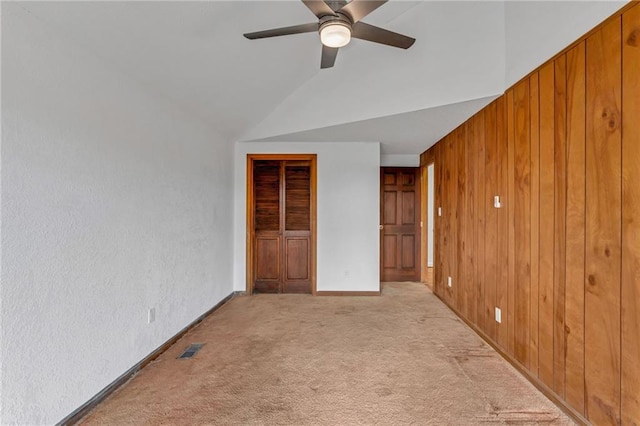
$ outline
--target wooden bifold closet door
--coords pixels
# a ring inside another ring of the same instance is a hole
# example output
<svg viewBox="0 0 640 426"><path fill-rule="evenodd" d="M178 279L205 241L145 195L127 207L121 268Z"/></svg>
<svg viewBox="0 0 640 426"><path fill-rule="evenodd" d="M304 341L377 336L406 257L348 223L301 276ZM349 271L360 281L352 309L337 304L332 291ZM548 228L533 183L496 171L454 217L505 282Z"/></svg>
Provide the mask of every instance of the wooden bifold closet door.
<svg viewBox="0 0 640 426"><path fill-rule="evenodd" d="M275 160L268 159L251 161L253 182L252 186L253 200L252 258L251 288L254 293L312 293L312 172L311 161L299 160Z"/></svg>

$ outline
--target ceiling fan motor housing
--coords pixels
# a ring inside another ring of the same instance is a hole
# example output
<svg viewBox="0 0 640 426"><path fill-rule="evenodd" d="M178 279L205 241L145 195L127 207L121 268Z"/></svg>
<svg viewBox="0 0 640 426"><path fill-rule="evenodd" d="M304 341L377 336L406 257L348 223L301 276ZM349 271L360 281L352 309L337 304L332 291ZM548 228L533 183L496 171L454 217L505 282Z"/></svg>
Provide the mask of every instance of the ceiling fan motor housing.
<svg viewBox="0 0 640 426"><path fill-rule="evenodd" d="M322 29L328 26L333 25L340 25L344 26L348 28L351 33L352 29L352 22L349 17L344 14L337 12L336 15L327 15L320 18L319 25L319 32L322 32Z"/></svg>

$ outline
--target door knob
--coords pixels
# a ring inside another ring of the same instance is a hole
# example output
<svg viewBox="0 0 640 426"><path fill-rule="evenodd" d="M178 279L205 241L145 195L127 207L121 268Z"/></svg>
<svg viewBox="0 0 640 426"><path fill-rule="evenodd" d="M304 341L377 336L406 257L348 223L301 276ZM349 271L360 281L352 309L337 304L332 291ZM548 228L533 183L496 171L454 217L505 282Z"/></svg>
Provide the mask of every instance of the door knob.
<svg viewBox="0 0 640 426"><path fill-rule="evenodd" d="M379 225L379 229L382 230L383 230L384 226L383 225Z"/></svg>

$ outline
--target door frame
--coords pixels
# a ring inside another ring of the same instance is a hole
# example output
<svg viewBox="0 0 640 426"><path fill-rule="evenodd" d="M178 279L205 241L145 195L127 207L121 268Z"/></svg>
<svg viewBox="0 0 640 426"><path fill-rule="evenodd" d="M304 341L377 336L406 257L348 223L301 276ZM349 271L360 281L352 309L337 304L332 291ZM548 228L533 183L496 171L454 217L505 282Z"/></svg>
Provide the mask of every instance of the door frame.
<svg viewBox="0 0 640 426"><path fill-rule="evenodd" d="M421 190L421 221L423 225L421 228L421 282L427 283L428 279L428 256L429 252L428 247L428 226L429 222L428 217L428 200L429 196L428 191L429 187L428 174L428 167L433 164L434 170L434 180L435 182L436 170L434 148L432 148L420 155ZM436 228L435 223L437 215L435 211L437 203L436 196L437 192L434 182L433 191L434 208L433 219L433 251L432 255L433 261L433 272L431 286L431 290L435 289L436 253Z"/></svg>
<svg viewBox="0 0 640 426"><path fill-rule="evenodd" d="M254 221L253 170L253 162L259 160L288 161L310 161L310 180L311 190L310 207L311 211L310 254L311 285L312 295L316 295L316 255L317 233L317 154L247 154L246 173L246 254L246 295L253 295L253 267L256 261L254 247L255 236Z"/></svg>

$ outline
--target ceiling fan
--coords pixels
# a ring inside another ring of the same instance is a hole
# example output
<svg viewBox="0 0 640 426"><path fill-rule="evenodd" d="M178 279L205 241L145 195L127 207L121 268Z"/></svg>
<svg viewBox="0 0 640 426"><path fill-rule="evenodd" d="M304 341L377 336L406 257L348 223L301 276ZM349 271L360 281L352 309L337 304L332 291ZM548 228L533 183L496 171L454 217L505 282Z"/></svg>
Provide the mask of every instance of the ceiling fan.
<svg viewBox="0 0 640 426"><path fill-rule="evenodd" d="M361 22L362 19L389 0L353 0L349 2L342 0L301 0L312 11L319 20L316 22L244 34L250 40L319 31L322 44L321 69L330 68L334 66L339 48L347 45L352 37L399 48L407 49L413 45L416 39Z"/></svg>

